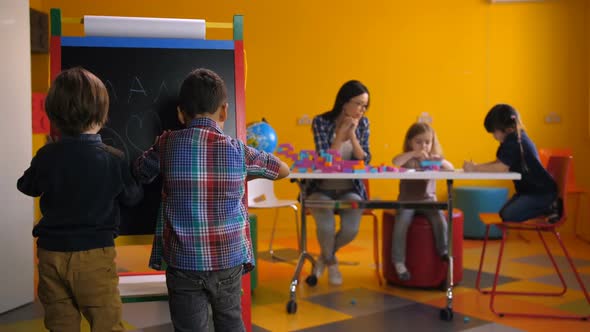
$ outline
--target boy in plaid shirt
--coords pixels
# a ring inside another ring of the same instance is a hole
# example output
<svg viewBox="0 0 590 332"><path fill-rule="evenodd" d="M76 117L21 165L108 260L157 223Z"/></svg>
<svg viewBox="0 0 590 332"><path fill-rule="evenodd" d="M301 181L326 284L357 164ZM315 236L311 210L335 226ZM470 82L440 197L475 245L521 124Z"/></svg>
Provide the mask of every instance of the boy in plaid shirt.
<svg viewBox="0 0 590 332"><path fill-rule="evenodd" d="M208 304L212 306L215 331L245 331L241 315L241 275L252 270L254 263L247 210L244 204L245 180L254 178L281 179L289 174L288 166L271 154L248 147L240 141L224 134L222 129L228 114L227 92L223 81L215 72L205 69L196 69L185 78L179 93L178 118L187 129L163 133L152 147L136 160L134 171L140 182L149 183L160 173L163 177L162 198L149 267L163 269L163 263L167 264L166 275L171 316L175 331L208 331Z"/></svg>

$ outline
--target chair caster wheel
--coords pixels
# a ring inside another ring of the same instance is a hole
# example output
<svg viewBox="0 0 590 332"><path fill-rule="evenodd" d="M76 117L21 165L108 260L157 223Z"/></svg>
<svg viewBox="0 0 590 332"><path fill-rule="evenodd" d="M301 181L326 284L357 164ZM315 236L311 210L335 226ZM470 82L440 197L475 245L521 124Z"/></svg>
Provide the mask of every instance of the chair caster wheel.
<svg viewBox="0 0 590 332"><path fill-rule="evenodd" d="M305 281L309 286L313 286L312 287L317 285L318 280L316 276L312 274L313 275L308 276L305 280Z"/></svg>
<svg viewBox="0 0 590 332"><path fill-rule="evenodd" d="M287 304L286 309L288 314L292 314L296 313L297 309L297 304L295 300L290 300Z"/></svg>
<svg viewBox="0 0 590 332"><path fill-rule="evenodd" d="M453 320L453 316L454 316L453 312L451 308L444 308L440 310L440 319L444 321L449 321Z"/></svg>

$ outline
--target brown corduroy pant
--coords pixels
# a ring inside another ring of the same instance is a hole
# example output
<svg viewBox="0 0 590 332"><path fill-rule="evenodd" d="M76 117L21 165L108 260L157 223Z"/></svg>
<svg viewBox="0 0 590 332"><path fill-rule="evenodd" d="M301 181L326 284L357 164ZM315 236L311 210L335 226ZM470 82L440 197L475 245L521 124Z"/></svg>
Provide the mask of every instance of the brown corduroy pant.
<svg viewBox="0 0 590 332"><path fill-rule="evenodd" d="M50 251L39 248L37 253L39 261L38 266L39 276L38 295L45 311L44 324L49 331L60 332L80 331L81 318L80 313L88 320L92 332L99 332L124 331L122 320L122 305L118 288L118 277L115 262L116 251L114 247L106 247L86 251L66 252L60 252Z"/></svg>

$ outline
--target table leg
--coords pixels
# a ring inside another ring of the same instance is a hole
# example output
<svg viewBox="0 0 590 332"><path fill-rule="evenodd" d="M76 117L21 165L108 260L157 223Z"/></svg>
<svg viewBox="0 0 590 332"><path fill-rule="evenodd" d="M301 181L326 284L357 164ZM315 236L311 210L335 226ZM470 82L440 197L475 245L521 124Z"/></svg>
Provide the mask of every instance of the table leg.
<svg viewBox="0 0 590 332"><path fill-rule="evenodd" d="M300 234L300 253L294 274L290 284L289 292L289 300L286 307L287 313L292 314L296 313L297 309L296 294L296 289L299 283L300 275L306 259L312 264L312 272L315 265L315 260L307 251L307 240L306 217L306 209L305 204L304 189L300 182L298 182L300 189L301 212L300 225L301 229ZM314 287L317 283L317 278L312 274L306 278L306 283Z"/></svg>
<svg viewBox="0 0 590 332"><path fill-rule="evenodd" d="M440 320L451 321L453 318L453 311L452 307L453 297L453 194L452 190L453 186L453 180L449 179L447 180L448 202L448 212L447 216L448 222L448 247L449 259L448 263L447 286L447 290L446 295L447 299L447 303L446 307L440 310Z"/></svg>

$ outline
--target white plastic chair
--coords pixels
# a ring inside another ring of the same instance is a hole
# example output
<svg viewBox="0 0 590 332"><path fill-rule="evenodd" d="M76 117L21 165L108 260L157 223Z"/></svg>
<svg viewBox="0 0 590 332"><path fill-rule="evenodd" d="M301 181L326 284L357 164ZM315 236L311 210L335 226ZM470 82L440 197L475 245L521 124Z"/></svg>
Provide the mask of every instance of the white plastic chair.
<svg viewBox="0 0 590 332"><path fill-rule="evenodd" d="M276 197L274 190L274 181L263 179L255 179L248 182L248 205L249 209L275 209L275 213L269 248L269 252L272 259L286 261L286 259L274 255L274 252L272 247L276 229L279 209L287 207L293 209L296 227L298 248L300 249L300 238L298 220L298 201L294 200L283 200Z"/></svg>

